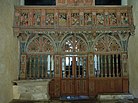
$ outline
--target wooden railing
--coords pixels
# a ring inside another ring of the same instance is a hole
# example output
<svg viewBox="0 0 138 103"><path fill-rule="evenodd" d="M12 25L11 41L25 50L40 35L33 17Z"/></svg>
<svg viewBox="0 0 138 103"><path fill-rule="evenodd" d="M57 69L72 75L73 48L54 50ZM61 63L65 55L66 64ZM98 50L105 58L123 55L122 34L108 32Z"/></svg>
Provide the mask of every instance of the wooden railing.
<svg viewBox="0 0 138 103"><path fill-rule="evenodd" d="M29 54L28 56L27 54L26 68L23 69L25 69L25 73L23 74L25 74L24 79L40 79L53 78L54 76L54 59L52 55L37 54L37 55L35 54L31 55L33 54ZM21 74L20 77L21 78L22 78Z"/></svg>
<svg viewBox="0 0 138 103"><path fill-rule="evenodd" d="M107 28L109 27L111 29L116 28L120 28L125 27L125 28L133 26L133 23L132 8L128 6L107 7L65 7L59 7L55 6L49 7L34 7L25 6L21 7L15 7L15 12L14 19L15 17L14 23L14 27L34 28L56 28L65 27L70 28L68 27L79 28L85 28L85 29L89 27L92 29L92 28L96 29Z"/></svg>
<svg viewBox="0 0 138 103"><path fill-rule="evenodd" d="M106 54L108 55L104 54L95 54L94 57L94 62L95 76L98 77L121 77L122 75L121 59L121 55L119 54Z"/></svg>

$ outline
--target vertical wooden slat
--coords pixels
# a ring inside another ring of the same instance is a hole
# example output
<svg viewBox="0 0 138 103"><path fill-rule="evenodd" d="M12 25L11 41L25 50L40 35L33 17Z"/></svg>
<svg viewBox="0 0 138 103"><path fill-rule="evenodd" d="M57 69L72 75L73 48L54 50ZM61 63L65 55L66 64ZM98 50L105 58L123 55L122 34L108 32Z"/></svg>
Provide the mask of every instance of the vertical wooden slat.
<svg viewBox="0 0 138 103"><path fill-rule="evenodd" d="M65 60L64 64L65 62L65 75L67 79L67 73L66 62L66 57L64 55Z"/></svg>
<svg viewBox="0 0 138 103"><path fill-rule="evenodd" d="M30 54L29 60L30 58L29 63L29 78L32 78L32 69L31 71L32 67L32 58Z"/></svg>
<svg viewBox="0 0 138 103"><path fill-rule="evenodd" d="M113 60L113 77L115 77L115 63L114 58L114 54L112 55L113 57L112 62Z"/></svg>
<svg viewBox="0 0 138 103"><path fill-rule="evenodd" d="M68 69L68 78L70 78L70 74L71 76L70 71L71 67L70 62L70 56L67 58L69 58L69 62Z"/></svg>
<svg viewBox="0 0 138 103"><path fill-rule="evenodd" d="M108 67L109 73L109 77L111 77L111 55L108 55L108 64L109 62Z"/></svg>
<svg viewBox="0 0 138 103"><path fill-rule="evenodd" d="M80 57L83 58L79 60L83 60L79 62L82 62L81 73L81 77L84 78L85 78L84 75L84 71L87 71L85 70L86 68L85 69L86 65L84 65L85 61L84 63L85 57L85 56ZM80 63L79 64L80 66Z"/></svg>
<svg viewBox="0 0 138 103"><path fill-rule="evenodd" d="M103 77L105 77L105 55L102 55L103 67Z"/></svg>
<svg viewBox="0 0 138 103"><path fill-rule="evenodd" d="M63 56L64 60L64 75L66 78L66 58L64 57Z"/></svg>
<svg viewBox="0 0 138 103"><path fill-rule="evenodd" d="M99 53L99 60L100 64L99 64L100 66L99 71L100 69L99 73L99 77L101 77L102 65L101 53L100 55Z"/></svg>
<svg viewBox="0 0 138 103"><path fill-rule="evenodd" d="M62 68L62 78L65 78L66 74L65 67L66 69L66 63L65 65L66 61L65 63L65 57L62 57L62 65L63 63ZM64 67L63 68L63 66L64 66Z"/></svg>
<svg viewBox="0 0 138 103"><path fill-rule="evenodd" d="M32 69L33 69L32 77L35 78L37 78L35 76L36 66L35 68L36 64L35 66L36 60L35 55L33 56L34 60L33 65Z"/></svg>
<svg viewBox="0 0 138 103"><path fill-rule="evenodd" d="M106 67L107 73L107 77L109 77L109 57L108 59L109 55L107 53L106 58Z"/></svg>
<svg viewBox="0 0 138 103"><path fill-rule="evenodd" d="M105 77L107 77L107 61L106 56L108 55L104 55L104 62L105 60L104 65L105 65L104 69L105 73Z"/></svg>
<svg viewBox="0 0 138 103"><path fill-rule="evenodd" d="M103 62L103 55L101 53L101 77L103 77L103 67L104 69Z"/></svg>
<svg viewBox="0 0 138 103"><path fill-rule="evenodd" d="M48 65L47 58L48 56L46 54L45 59L45 77L48 78L47 71L48 73L47 69L48 71Z"/></svg>
<svg viewBox="0 0 138 103"><path fill-rule="evenodd" d="M77 60L76 64L78 71L77 70L78 74L77 73L79 79L81 77L80 70L80 57L78 56L77 55L76 60L78 57L78 61ZM78 66L77 63L77 61L78 62ZM82 57L81 56L81 58L82 58Z"/></svg>
<svg viewBox="0 0 138 103"><path fill-rule="evenodd" d="M116 54L116 75L118 78L119 74L118 69L119 71L118 66L118 54Z"/></svg>
<svg viewBox="0 0 138 103"><path fill-rule="evenodd" d="M96 55L97 57L97 67L96 72L96 76L99 77L98 70L99 72L99 65L98 67L99 63L98 58L98 54Z"/></svg>
<svg viewBox="0 0 138 103"><path fill-rule="evenodd" d="M41 77L44 78L44 56L42 54L42 73Z"/></svg>
<svg viewBox="0 0 138 103"><path fill-rule="evenodd" d="M52 63L52 58L50 54L50 78L52 78L52 65L51 67Z"/></svg>
<svg viewBox="0 0 138 103"><path fill-rule="evenodd" d="M37 76L39 79L40 75L40 55L38 55L38 70L37 74L38 72Z"/></svg>

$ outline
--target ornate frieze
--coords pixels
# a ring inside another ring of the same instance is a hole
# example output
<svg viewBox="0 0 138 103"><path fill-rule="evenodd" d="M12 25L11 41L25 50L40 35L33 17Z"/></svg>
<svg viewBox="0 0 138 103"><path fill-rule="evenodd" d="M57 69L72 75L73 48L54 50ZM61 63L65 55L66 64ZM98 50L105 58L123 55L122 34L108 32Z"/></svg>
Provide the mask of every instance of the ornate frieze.
<svg viewBox="0 0 138 103"><path fill-rule="evenodd" d="M55 6L57 7L34 7L36 8L30 7L16 7L15 9L15 13L14 28L37 28L56 29L58 30L64 28L69 29L78 29L78 28L82 29L101 30L121 30L122 28L125 29L130 30L134 29L133 21L132 17L132 8L128 6L120 7L82 7L84 8L78 7L61 7Z"/></svg>

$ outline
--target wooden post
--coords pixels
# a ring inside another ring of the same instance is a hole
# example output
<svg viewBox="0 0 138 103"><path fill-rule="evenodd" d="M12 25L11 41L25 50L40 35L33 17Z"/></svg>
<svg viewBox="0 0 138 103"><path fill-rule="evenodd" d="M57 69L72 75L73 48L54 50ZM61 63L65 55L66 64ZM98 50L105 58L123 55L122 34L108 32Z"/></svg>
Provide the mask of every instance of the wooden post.
<svg viewBox="0 0 138 103"><path fill-rule="evenodd" d="M88 57L88 68L89 72L88 70L89 76L90 77L94 77L95 76L94 73L94 62L93 57L94 59L93 54L89 54Z"/></svg>
<svg viewBox="0 0 138 103"><path fill-rule="evenodd" d="M127 66L128 68L127 61L127 53L123 53L122 56L122 71L123 77L127 77L128 75L128 70Z"/></svg>
<svg viewBox="0 0 138 103"><path fill-rule="evenodd" d="M27 58L26 54L22 54L21 57L21 63L20 74L19 78L20 76L20 79L26 79L26 70Z"/></svg>

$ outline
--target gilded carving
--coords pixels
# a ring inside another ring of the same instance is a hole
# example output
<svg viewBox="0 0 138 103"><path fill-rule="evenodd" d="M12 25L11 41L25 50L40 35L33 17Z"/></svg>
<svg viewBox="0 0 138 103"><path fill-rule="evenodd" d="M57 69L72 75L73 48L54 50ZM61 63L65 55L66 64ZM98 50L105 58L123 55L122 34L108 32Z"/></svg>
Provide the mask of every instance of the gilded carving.
<svg viewBox="0 0 138 103"><path fill-rule="evenodd" d="M96 13L96 24L99 25L104 25L104 14L102 13Z"/></svg>
<svg viewBox="0 0 138 103"><path fill-rule="evenodd" d="M80 25L80 18L79 13L72 13L71 16L71 25L74 26Z"/></svg>
<svg viewBox="0 0 138 103"><path fill-rule="evenodd" d="M84 24L87 25L92 25L92 13L85 13L84 16Z"/></svg>
<svg viewBox="0 0 138 103"><path fill-rule="evenodd" d="M117 23L117 18L116 13L110 13L109 16L109 24L112 25L116 25Z"/></svg>
<svg viewBox="0 0 138 103"><path fill-rule="evenodd" d="M67 26L67 14L65 13L60 13L59 16L59 26Z"/></svg>
<svg viewBox="0 0 138 103"><path fill-rule="evenodd" d="M124 25L129 23L128 14L126 13L121 13L121 24L123 24Z"/></svg>
<svg viewBox="0 0 138 103"><path fill-rule="evenodd" d="M46 13L46 22L45 20L46 24L46 25L53 26L54 24L54 13Z"/></svg>

